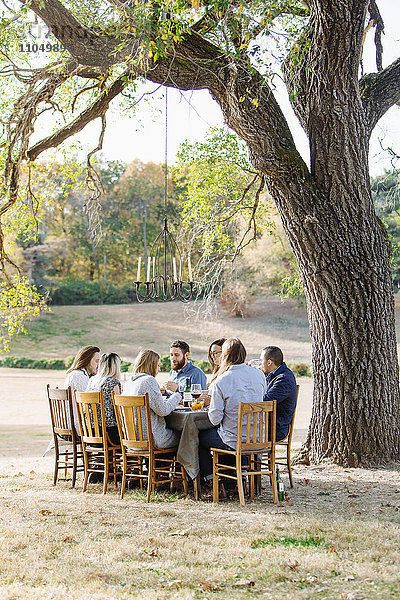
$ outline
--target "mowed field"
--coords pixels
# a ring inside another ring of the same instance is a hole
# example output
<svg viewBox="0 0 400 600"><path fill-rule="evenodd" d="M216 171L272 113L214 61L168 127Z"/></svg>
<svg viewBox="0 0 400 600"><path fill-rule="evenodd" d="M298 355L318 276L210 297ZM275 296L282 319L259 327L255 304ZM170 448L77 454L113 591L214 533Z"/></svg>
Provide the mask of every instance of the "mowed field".
<svg viewBox="0 0 400 600"><path fill-rule="evenodd" d="M106 496L102 496L100 484L90 484L83 495L81 474L74 490L69 479L52 486L53 455L42 456L49 439L49 418L44 385L63 385L64 372L0 368L0 600L211 600L252 599L281 600L397 600L400 596L400 556L398 550L400 527L400 468L397 464L378 469L346 469L327 463L316 466L294 465L295 488L289 489L287 475L283 474L287 492L284 503L273 505L269 481L265 479L261 496L241 507L236 499L216 505L206 500L197 502L178 493L157 492L148 506L142 491L127 491L123 500L112 483ZM255 302L251 316L245 320L218 315L204 319L193 316L193 306L171 305L56 307L29 326L29 335L14 341L11 350L16 356L61 358L75 353L80 346L90 343L118 352L124 359L132 360L140 348L150 347L165 355L173 338L183 338L190 343L194 359L205 359L209 342L220 336L240 336L251 357L256 357L263 346L274 343L282 348L288 362L311 362L311 349L305 310L292 302L281 303L276 297ZM301 377L299 403L295 425L295 451L305 437L311 409L312 379ZM160 383L167 376L160 373Z"/></svg>
<svg viewBox="0 0 400 600"><path fill-rule="evenodd" d="M291 362L311 362L311 350L308 323L305 307L300 307L293 301L282 302L277 296L257 300L250 308L249 318L244 319L227 316L219 310L208 313L205 308L192 303L186 305L179 302L123 305L79 306L57 306L26 326L30 335L19 337L11 343L10 351L12 355L36 358L63 358L76 352L79 347L89 344L96 344L106 351L116 351L123 359L132 360L141 348L151 348L162 354L169 353L169 344L176 339L184 339L189 343L194 360L206 359L209 342L221 337L239 337L245 345L251 358L257 356L265 345L278 345L283 349L286 359Z"/></svg>

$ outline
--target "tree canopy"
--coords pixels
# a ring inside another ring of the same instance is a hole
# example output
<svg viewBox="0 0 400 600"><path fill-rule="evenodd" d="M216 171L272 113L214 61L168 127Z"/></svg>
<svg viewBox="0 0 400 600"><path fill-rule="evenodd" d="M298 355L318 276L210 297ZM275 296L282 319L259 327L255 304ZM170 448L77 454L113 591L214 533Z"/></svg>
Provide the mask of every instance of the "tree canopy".
<svg viewBox="0 0 400 600"><path fill-rule="evenodd" d="M298 263L307 302L313 348L315 382L313 414L306 451L315 461L327 457L348 465L399 458L400 424L399 388L390 261L391 245L385 229L374 213L368 174L368 145L372 130L388 109L400 101L400 57L384 69L382 34L384 26L376 0L255 0L250 2L221 0L119 0L80 2L73 0L19 0L2 20L3 90L13 91L15 102L8 103L10 93L1 96L5 128L3 187L7 197L0 210L3 224L15 207L32 201L23 194L20 182L22 165L36 160L44 151L59 145L94 119L101 119L102 129L97 147L101 147L109 104L117 96L134 105L139 79L185 90L208 89L221 108L226 123L246 142L252 167L259 174L277 206L286 233ZM311 164L309 169L299 153L274 91L274 78L280 69L294 110L309 139ZM44 50L41 68L31 66L26 45L26 32L32 13L48 28L50 49ZM86 204L91 228L95 230L100 183L88 156L88 179L93 192ZM364 74L360 68L364 43L375 29L376 71ZM9 282L15 265L5 246L4 224L0 238L3 273ZM48 114L54 130L37 141L32 134Z"/></svg>

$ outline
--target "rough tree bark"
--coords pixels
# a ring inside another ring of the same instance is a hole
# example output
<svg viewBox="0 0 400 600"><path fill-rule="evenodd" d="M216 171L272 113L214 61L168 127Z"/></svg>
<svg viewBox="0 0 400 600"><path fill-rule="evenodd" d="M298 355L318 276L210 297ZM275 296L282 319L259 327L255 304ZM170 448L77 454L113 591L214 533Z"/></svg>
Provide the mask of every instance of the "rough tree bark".
<svg viewBox="0 0 400 600"><path fill-rule="evenodd" d="M247 143L253 164L265 177L267 186L277 205L287 235L299 265L306 296L313 348L314 386L314 404L306 451L313 462L329 458L341 464L352 466L397 460L400 455L400 409L399 380L394 323L394 304L390 271L390 244L384 229L374 213L368 177L368 145L371 132L377 121L389 107L400 100L400 59L379 73L365 76L360 83L358 74L368 0L309 0L310 20L307 31L297 45L295 62L289 55L285 68L285 76L295 110L310 140L311 172L305 165L296 148L286 121L265 79L248 68L247 59L227 54L195 31L186 35L169 56L130 67L132 75L143 75L154 82L183 89L207 88L220 105L226 121ZM79 65L104 69L121 60L112 37L85 30L58 0L32 0L31 7L47 24L65 45ZM71 126L27 151L31 158L74 132ZM76 126L101 113L105 106L92 106ZM86 33L79 41L66 34L68 25ZM138 41L128 36L124 39L131 50L137 48ZM117 82L111 93L119 91Z"/></svg>

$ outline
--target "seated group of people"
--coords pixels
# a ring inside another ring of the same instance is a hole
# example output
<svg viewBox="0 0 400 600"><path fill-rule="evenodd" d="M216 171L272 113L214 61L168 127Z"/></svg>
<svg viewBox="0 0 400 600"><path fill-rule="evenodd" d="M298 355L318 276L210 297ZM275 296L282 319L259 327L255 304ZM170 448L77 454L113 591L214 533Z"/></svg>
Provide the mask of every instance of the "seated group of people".
<svg viewBox="0 0 400 600"><path fill-rule="evenodd" d="M170 347L171 370L165 387L161 388L156 377L160 370L160 355L152 350L141 350L134 363L132 375L121 389L121 360L117 353L101 353L97 346L86 346L78 352L66 376L65 386L77 391L103 391L107 432L112 442L119 443L118 430L112 400L112 394L139 395L149 394L152 432L156 446L165 449L178 445L180 433L167 427L165 417L177 407L181 400L179 385L189 379L191 384L200 384L205 405L209 405L208 416L213 428L199 432L199 454L201 474L206 481L212 478L212 457L209 448L235 449L237 436L238 402L259 402L263 400L277 401L276 441L283 439L287 436L296 405L297 389L294 375L284 362L282 351L274 346L268 346L260 352L260 370L246 364L246 349L238 338L220 338L209 346L208 357L212 371L210 383L202 370L189 360L190 350L189 345L181 340L174 341Z"/></svg>

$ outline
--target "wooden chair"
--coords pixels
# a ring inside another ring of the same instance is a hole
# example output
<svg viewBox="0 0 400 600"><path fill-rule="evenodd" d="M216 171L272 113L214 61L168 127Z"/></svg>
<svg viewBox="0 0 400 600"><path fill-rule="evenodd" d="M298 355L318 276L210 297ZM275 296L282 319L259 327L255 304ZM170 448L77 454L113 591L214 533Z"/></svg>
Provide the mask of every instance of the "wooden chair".
<svg viewBox="0 0 400 600"><path fill-rule="evenodd" d="M57 483L59 469L64 469L65 478L67 475L67 470L72 468L72 487L74 487L76 482L76 474L84 470L83 464L78 466L78 459L84 460L82 451L77 448L81 445L81 441L75 429L73 417L72 400L71 388L64 389L58 388L52 388L47 383L47 395L49 403L53 437L54 441L55 457L54 475L53 484ZM60 452L60 446L65 446L65 451ZM72 454L72 461L69 460Z"/></svg>
<svg viewBox="0 0 400 600"><path fill-rule="evenodd" d="M237 445L236 450L226 450L211 448L213 455L213 502L219 502L219 491L218 478L222 477L236 480L239 494L240 505L245 505L243 482L243 475L249 476L249 491L250 499L254 499L256 477L265 474L269 476L271 481L273 497L273 502L277 504L277 489L275 463L276 403L269 401L253 403L239 403L238 417ZM224 455L235 456L235 466L219 463L219 454ZM242 456L248 457L248 465L242 467ZM246 432L244 442L242 438L242 431Z"/></svg>
<svg viewBox="0 0 400 600"><path fill-rule="evenodd" d="M121 446L112 443L106 431L105 413L104 408L103 392L79 392L75 391L75 396L81 433L82 446L84 461L85 475L83 491L86 491L90 473L103 473L103 494L106 494L108 485L109 476L113 476L115 485L117 482L117 474L121 474L120 467ZM97 408L100 407L100 421Z"/></svg>
<svg viewBox="0 0 400 600"><path fill-rule="evenodd" d="M147 479L147 502L150 501L151 493L158 484L169 483L171 488L176 481L182 482L185 494L189 493L185 469L180 465L180 474L176 470L177 465L176 458L177 448L161 449L155 446L151 426L151 416L148 393L142 396L126 396L113 394L114 407L122 446L122 470L123 474L121 490L121 499L123 498L127 479L138 479L142 489L143 481ZM143 467L144 459L148 460L147 473L145 473Z"/></svg>
<svg viewBox="0 0 400 600"><path fill-rule="evenodd" d="M286 462L278 461L276 459L276 464L281 465L287 466L289 477L290 483L290 487L294 488L293 487L293 480L291 464L291 445L293 433L295 416L297 407L297 401L296 406L289 428L288 435L282 440L276 442L276 446L281 445L286 447ZM297 400L298 402L299 390L299 385L297 385Z"/></svg>

